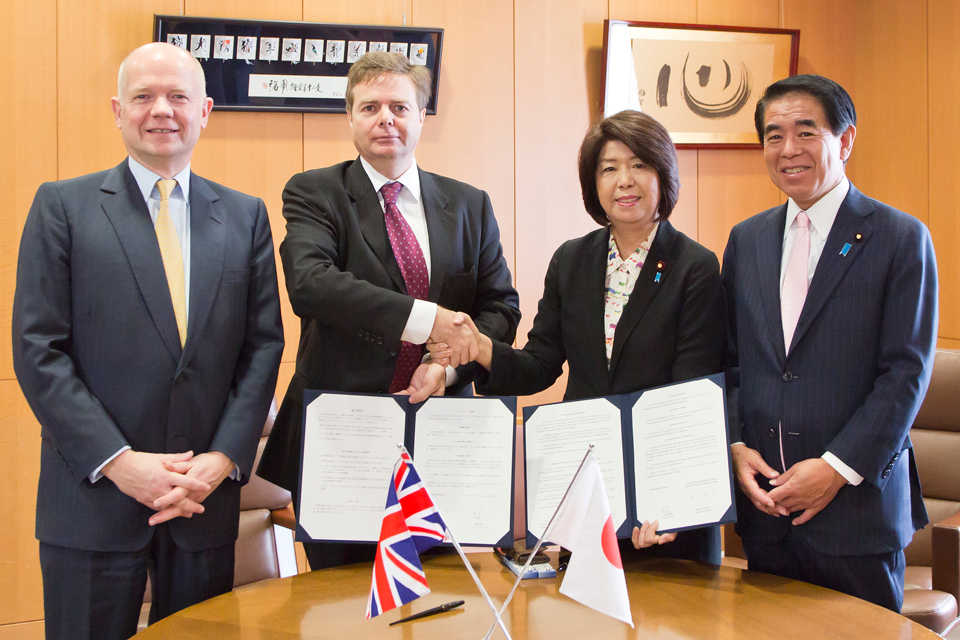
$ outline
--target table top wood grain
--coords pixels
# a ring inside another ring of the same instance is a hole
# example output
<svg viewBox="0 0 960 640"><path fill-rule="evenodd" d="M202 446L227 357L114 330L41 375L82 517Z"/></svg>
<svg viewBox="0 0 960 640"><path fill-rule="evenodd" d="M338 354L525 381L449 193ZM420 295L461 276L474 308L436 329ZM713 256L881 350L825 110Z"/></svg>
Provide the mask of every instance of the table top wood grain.
<svg viewBox="0 0 960 640"><path fill-rule="evenodd" d="M778 638L810 640L814 638L888 640L936 640L939 636L902 616L850 596L797 581L733 568L676 560L636 560L624 562L635 628L596 612L558 593L561 578L523 581L503 619L514 640L569 638L718 639ZM494 619L457 555L426 558L424 567L432 593L368 621L364 616L371 575L371 565L357 565L302 574L291 578L258 582L189 608L155 624L136 637L140 639L214 640L249 639L271 640L355 638L402 640L480 640ZM500 606L512 585L514 575L500 565L491 553L472 553L467 556L495 603ZM463 607L443 614L390 627L389 622L461 598L467 602ZM492 638L503 639L499 631Z"/></svg>

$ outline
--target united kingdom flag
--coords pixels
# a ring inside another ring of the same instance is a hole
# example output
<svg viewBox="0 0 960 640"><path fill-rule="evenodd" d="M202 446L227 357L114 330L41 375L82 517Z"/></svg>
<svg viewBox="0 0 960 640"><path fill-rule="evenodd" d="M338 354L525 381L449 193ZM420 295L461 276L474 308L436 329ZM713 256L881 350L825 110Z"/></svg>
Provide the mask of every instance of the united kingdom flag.
<svg viewBox="0 0 960 640"><path fill-rule="evenodd" d="M413 600L430 592L418 554L444 541L446 526L416 471L408 453L404 450L396 465L389 485L387 501L378 544L366 614L368 619Z"/></svg>

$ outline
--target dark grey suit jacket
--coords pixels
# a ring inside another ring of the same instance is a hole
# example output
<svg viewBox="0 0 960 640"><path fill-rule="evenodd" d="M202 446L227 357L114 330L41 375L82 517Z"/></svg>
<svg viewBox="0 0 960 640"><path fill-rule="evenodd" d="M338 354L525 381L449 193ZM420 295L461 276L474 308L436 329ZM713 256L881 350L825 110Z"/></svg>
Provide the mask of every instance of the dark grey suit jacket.
<svg viewBox="0 0 960 640"><path fill-rule="evenodd" d="M188 336L182 351L156 235L146 204L126 160L114 169L41 186L26 221L20 247L13 318L13 358L19 383L42 428L41 467L37 504L37 538L46 543L93 551L133 551L145 547L155 531L147 524L152 511L124 494L105 477L92 485L86 477L125 444L144 452L221 451L237 464L245 479L251 474L258 440L274 391L283 342L273 246L264 202L192 175L190 192L191 272ZM240 482L227 480L205 500L205 514L170 521L171 534L179 547L193 551L231 544L237 537Z"/></svg>
<svg viewBox="0 0 960 640"><path fill-rule="evenodd" d="M547 389L561 374L564 361L569 362L569 375L564 399L568 400L626 393L721 372L725 321L725 310L716 255L674 229L668 221L663 221L617 326L609 371L607 365L604 328L605 284L609 230L605 228L564 243L554 254L545 277L544 293L525 348L516 351L507 344L495 342L490 377L477 387L482 393L504 395L527 395Z"/></svg>
<svg viewBox="0 0 960 640"><path fill-rule="evenodd" d="M937 273L932 242L927 228L915 218L861 194L852 184L828 236L799 319L789 354L785 356L779 289L786 205L767 210L733 227L724 256L723 275L730 316L729 358L727 364L728 411L732 442L741 441L760 452L767 464L781 471L778 427L781 423L786 467L831 452L865 478L859 486L844 486L827 507L798 529L801 536L819 552L835 555L872 555L902 549L927 521L908 433L928 386L937 333ZM765 543L785 537L792 518L776 518L762 513L738 490L738 534Z"/></svg>
<svg viewBox="0 0 960 640"><path fill-rule="evenodd" d="M301 319L301 335L296 368L258 469L258 475L296 492L300 462L302 406L304 389L386 393L395 369L403 329L413 306L387 235L382 207L359 159L293 176L284 190L285 238L280 249L287 288L294 311ZM513 341L520 315L518 298L500 244L498 227L487 194L466 184L420 170L421 191L430 241L431 275L428 299L446 308L468 313L482 332L499 340ZM458 368L459 386L471 383L476 363Z"/></svg>

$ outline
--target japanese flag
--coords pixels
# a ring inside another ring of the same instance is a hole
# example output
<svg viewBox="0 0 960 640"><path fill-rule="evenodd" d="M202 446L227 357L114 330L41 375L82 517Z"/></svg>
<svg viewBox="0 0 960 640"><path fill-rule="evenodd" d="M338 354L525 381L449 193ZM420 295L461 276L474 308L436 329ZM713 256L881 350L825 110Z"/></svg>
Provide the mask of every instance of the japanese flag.
<svg viewBox="0 0 960 640"><path fill-rule="evenodd" d="M559 592L595 610L633 625L625 578L609 503L598 463L591 452L587 456L578 474L571 485L549 532L544 537L569 549L572 554Z"/></svg>

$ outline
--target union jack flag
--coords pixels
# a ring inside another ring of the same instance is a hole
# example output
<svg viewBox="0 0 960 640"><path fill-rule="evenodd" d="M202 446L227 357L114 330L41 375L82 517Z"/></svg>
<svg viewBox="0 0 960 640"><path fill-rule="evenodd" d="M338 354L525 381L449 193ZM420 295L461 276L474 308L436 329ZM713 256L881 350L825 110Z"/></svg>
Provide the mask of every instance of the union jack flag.
<svg viewBox="0 0 960 640"><path fill-rule="evenodd" d="M445 534L446 526L416 471L408 453L404 450L395 467L389 486L385 513L383 518L366 612L366 619L371 618L415 599L430 592L418 555L443 541Z"/></svg>

